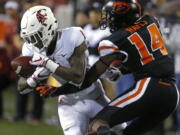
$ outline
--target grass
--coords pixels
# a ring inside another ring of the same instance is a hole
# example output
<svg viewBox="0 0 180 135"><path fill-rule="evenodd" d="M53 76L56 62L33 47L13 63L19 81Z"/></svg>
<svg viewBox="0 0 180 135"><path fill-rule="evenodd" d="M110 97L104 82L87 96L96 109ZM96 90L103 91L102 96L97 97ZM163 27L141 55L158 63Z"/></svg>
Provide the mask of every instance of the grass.
<svg viewBox="0 0 180 135"><path fill-rule="evenodd" d="M4 104L4 113L6 120L0 120L0 135L41 135L39 134L46 135L63 135L63 134L58 121L57 108L57 98L46 99L45 101L44 108L44 113L42 123L35 124L31 124L26 122L15 122L17 123L12 122L13 115L14 117L15 115L15 105L16 101L15 96L15 86L13 85L9 87L3 92ZM28 110L31 110L32 106L32 96L30 96L28 107Z"/></svg>
<svg viewBox="0 0 180 135"><path fill-rule="evenodd" d="M0 135L33 135L31 134L36 135L63 135L63 134L60 128L56 126L46 125L48 124L42 124L34 125L21 122L15 123L10 122L6 121L2 121L4 122L0 122Z"/></svg>
<svg viewBox="0 0 180 135"><path fill-rule="evenodd" d="M3 92L4 98L4 111L5 117L9 120L0 120L0 135L63 135L63 133L61 129L58 121L57 108L57 98L46 99L44 107L44 111L43 122L39 124L36 124L36 125L23 122L19 122L15 123L11 122L12 117L15 115L15 90L15 86L10 86L8 89ZM165 127L168 128L171 124L171 119L167 119L166 122ZM28 110L31 110L32 104L32 98L30 98L30 101L28 106ZM164 135L175 135L175 133L173 132L166 132L166 134ZM151 133L147 135L157 135L159 134L155 134Z"/></svg>

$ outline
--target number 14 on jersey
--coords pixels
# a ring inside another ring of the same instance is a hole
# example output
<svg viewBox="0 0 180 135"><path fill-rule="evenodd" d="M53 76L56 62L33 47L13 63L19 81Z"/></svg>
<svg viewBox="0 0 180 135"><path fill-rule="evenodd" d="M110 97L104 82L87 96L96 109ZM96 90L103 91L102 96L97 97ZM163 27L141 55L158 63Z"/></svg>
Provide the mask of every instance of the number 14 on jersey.
<svg viewBox="0 0 180 135"><path fill-rule="evenodd" d="M135 45L141 57L141 61L142 65L146 64L154 60L154 57L152 53L150 53L147 47L147 46L143 40L137 32L128 37L129 41L134 45ZM161 50L159 51L163 54L161 55L167 55L168 53L165 47L164 41L158 28L156 24L154 23L150 25L147 28L149 33L151 37L151 48L153 52L157 50Z"/></svg>

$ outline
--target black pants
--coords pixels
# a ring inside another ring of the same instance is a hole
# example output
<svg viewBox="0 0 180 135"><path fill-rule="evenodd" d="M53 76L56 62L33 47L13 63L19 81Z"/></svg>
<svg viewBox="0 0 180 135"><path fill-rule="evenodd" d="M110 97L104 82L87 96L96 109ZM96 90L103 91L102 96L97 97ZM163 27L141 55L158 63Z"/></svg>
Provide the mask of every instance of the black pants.
<svg viewBox="0 0 180 135"><path fill-rule="evenodd" d="M3 100L2 91L0 91L0 119L3 118Z"/></svg>
<svg viewBox="0 0 180 135"><path fill-rule="evenodd" d="M145 78L135 83L135 85L112 101L112 102L96 115L95 119L99 119L107 121L110 125L112 127L118 124L129 121L129 120L133 120L133 122L123 131L124 135L140 135L145 133L153 128L161 122L171 114L175 109L177 105L178 97L179 99L178 95L177 90L174 84L170 82L164 82L163 80L154 78Z"/></svg>
<svg viewBox="0 0 180 135"><path fill-rule="evenodd" d="M3 74L5 75L0 75L0 118L3 118L4 108L4 103L3 100L4 102L3 96L3 92L9 85L11 81L10 80L8 76L9 75Z"/></svg>
<svg viewBox="0 0 180 135"><path fill-rule="evenodd" d="M17 92L16 98L17 96L16 107L16 118L20 120L24 119L27 113L27 109L29 94L23 95L19 94L19 92ZM43 106L44 102L43 98L39 96L39 94L34 91L32 94L33 94L33 106L31 114L32 112L32 118L35 119L40 119L42 118L43 110Z"/></svg>

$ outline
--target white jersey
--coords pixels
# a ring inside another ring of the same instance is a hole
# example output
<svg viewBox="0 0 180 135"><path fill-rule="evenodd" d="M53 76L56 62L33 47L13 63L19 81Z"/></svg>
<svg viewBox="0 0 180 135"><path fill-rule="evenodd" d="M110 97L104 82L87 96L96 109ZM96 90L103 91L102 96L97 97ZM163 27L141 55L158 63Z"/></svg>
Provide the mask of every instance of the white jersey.
<svg viewBox="0 0 180 135"><path fill-rule="evenodd" d="M99 81L94 82L90 87L85 90L78 92L74 94L64 95L59 96L58 114L60 120L61 126L64 132L64 135L84 135L87 131L90 118L94 117L103 107L104 106L108 103L109 99L105 96L102 85ZM72 55L74 52L75 48L82 44L85 40L85 36L82 29L78 27L72 27L67 29L59 30L58 32L58 36L56 44L56 47L53 54L48 58L50 58L54 61L62 66L67 67L70 65L68 60ZM32 46L34 45L25 43L22 50L22 55L25 56L33 56L34 51L38 52L40 51L36 48ZM62 84L66 82L65 80L64 80L60 77L55 76L56 79Z"/></svg>
<svg viewBox="0 0 180 135"><path fill-rule="evenodd" d="M56 47L54 53L49 57L51 58L63 66L69 66L69 64L68 60L71 56L73 53L75 48L82 44L85 40L85 35L83 34L83 30L79 27L71 27L69 28L56 31L58 32L58 38L56 43ZM25 42L22 49L22 55L25 56L33 56L34 52L39 52L39 49L35 47L31 44L29 44Z"/></svg>
<svg viewBox="0 0 180 135"><path fill-rule="evenodd" d="M56 31L58 32L57 42L56 43L56 47L52 55L48 57L50 58L55 62L64 67L68 67L70 65L69 63L69 59L72 55L74 52L75 48L81 45L86 40L83 31L80 27L72 27L68 28ZM100 89L101 85L98 81L94 83L86 90L81 91L77 93L71 94L64 96L59 96L62 97L67 97L65 98L69 104L79 99L88 99L95 98L99 96L99 94L102 94L102 91L100 90L99 93L97 89ZM22 53L23 56L33 56L33 52L39 52L39 49L30 44L25 43L23 46ZM67 81L58 76L54 75L53 75L60 84L63 84L67 82ZM88 68L88 65L87 66Z"/></svg>
<svg viewBox="0 0 180 135"><path fill-rule="evenodd" d="M55 51L53 53L50 57L53 61L59 64L64 67L69 67L69 59L72 55L74 52L75 48L79 46L84 42L85 42L85 35L83 34L83 30L79 27L71 27L69 28L68 28L58 31L59 35L57 39ZM56 76L54 75L55 78L62 84L66 82L66 81L61 78L62 77Z"/></svg>
<svg viewBox="0 0 180 135"><path fill-rule="evenodd" d="M62 30L58 30L58 35L56 43L56 47L53 54L51 56L47 56L55 62L59 64L64 67L68 67L69 66L69 62L68 60L71 56L73 53L75 48L82 44L85 40L85 37L82 32L83 30L81 28L77 27L73 27L65 29ZM34 52L39 52L39 49L33 46L32 44L24 43L22 51L22 55L25 56L33 56ZM53 76L62 84L64 84L66 81L61 78L62 77Z"/></svg>

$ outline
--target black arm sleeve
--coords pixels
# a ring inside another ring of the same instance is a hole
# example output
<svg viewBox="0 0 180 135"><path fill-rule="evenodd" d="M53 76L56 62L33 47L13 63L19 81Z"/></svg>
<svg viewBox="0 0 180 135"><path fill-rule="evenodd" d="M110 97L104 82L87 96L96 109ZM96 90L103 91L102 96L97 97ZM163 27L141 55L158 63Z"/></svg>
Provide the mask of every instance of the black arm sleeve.
<svg viewBox="0 0 180 135"><path fill-rule="evenodd" d="M63 85L62 86L57 88L55 92L51 95L51 97L55 97L61 95L69 94L78 92L82 90L82 89L79 88L72 84L68 83L67 83Z"/></svg>
<svg viewBox="0 0 180 135"><path fill-rule="evenodd" d="M112 62L113 61L119 59L117 60L122 60L123 58L123 53L121 56L121 53L116 52L113 54L111 54L101 57L100 60L97 61L86 73L84 81L80 88L75 86L72 84L67 83L62 86L57 88L57 90L50 96L56 96L65 94L69 94L78 92L83 90L87 88L100 77L101 74L103 74Z"/></svg>
<svg viewBox="0 0 180 135"><path fill-rule="evenodd" d="M99 76L96 72L95 74L96 70L96 66L94 66L89 70L88 70L85 76L84 82L83 83L80 88L72 84L68 83L63 84L62 86L57 88L55 92L51 95L51 97L55 97L61 95L70 94L78 92L83 90L87 88L100 77ZM90 75L93 74L92 76Z"/></svg>
<svg viewBox="0 0 180 135"><path fill-rule="evenodd" d="M121 74L126 74L133 73L131 71L124 66L123 65L120 69L120 71L123 73Z"/></svg>

